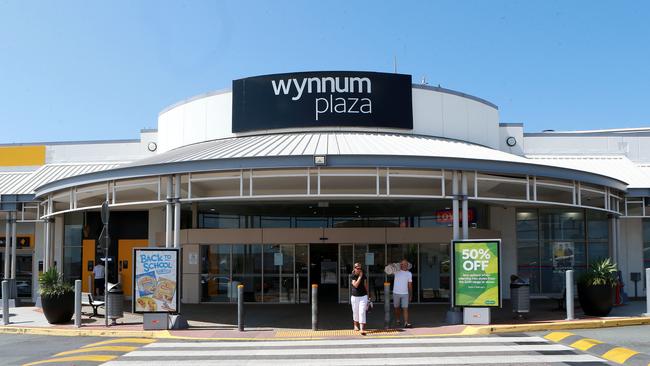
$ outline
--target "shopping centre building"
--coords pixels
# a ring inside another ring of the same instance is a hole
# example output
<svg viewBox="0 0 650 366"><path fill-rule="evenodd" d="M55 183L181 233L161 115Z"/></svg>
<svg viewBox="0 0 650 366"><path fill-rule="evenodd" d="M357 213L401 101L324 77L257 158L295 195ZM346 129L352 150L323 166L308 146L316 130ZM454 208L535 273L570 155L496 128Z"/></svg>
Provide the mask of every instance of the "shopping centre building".
<svg viewBox="0 0 650 366"><path fill-rule="evenodd" d="M412 83L410 75L357 72L300 72L234 80L231 89L204 94L174 104L159 113L157 129L141 131L139 140L125 140L7 144L0 146L1 272L17 280L18 296L35 301L38 272L56 265L68 280L81 279L87 290L94 263L105 256L98 242L102 226L99 210L104 200L110 203L109 281L120 281L131 296L132 248L145 246L182 247L182 302L187 303L233 302L236 284L243 283L245 301L259 303L309 303L310 283L320 284L319 301L346 303L349 299L349 276L354 262L361 262L370 274L372 291L383 288L385 264L407 258L413 265L414 303L448 302L450 285L450 241L455 238L502 239L502 282L514 273L529 279L534 296L555 296L563 291L565 269L583 270L594 260L610 256L618 263L628 294L633 294L631 276L650 266L650 128L586 131L525 133L522 123L501 123L497 106L481 98L448 89ZM646 291L640 282L639 297Z"/></svg>

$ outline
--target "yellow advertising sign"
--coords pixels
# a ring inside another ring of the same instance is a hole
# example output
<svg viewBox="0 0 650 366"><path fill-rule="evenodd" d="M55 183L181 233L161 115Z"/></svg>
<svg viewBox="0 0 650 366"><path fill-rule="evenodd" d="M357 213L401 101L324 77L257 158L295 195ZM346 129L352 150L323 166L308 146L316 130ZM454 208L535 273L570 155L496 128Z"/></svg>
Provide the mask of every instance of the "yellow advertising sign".
<svg viewBox="0 0 650 366"><path fill-rule="evenodd" d="M45 145L38 145L36 146L8 146L0 147L0 166L28 166L45 165L46 149Z"/></svg>

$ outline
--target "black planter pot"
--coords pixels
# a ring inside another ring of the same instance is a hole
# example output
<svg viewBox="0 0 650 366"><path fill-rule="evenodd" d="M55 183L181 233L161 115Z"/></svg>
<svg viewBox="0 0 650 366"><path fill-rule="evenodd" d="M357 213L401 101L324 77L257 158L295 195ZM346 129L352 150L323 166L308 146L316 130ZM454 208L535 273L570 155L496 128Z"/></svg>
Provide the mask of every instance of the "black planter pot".
<svg viewBox="0 0 650 366"><path fill-rule="evenodd" d="M70 322L74 313L74 291L57 296L42 296L41 300L43 312L48 322L52 324L66 323Z"/></svg>
<svg viewBox="0 0 650 366"><path fill-rule="evenodd" d="M613 303L614 291L612 287L605 285L589 286L580 282L578 285L578 299L583 311L586 315L602 317L608 315L611 311L613 307Z"/></svg>

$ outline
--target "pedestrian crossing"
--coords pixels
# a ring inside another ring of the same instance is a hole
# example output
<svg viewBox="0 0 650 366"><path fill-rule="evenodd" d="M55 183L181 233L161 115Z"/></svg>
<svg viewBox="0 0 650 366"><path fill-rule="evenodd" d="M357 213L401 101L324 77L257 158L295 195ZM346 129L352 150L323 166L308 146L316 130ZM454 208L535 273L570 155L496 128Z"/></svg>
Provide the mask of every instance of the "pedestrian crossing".
<svg viewBox="0 0 650 366"><path fill-rule="evenodd" d="M553 343L541 337L529 336L489 336L485 337L364 338L348 339L260 341L225 341L215 342L193 341L160 341L149 344L125 354L120 358L107 362L104 366L168 366L190 365L194 366L223 365L302 365L306 366L383 365L504 365L583 364L587 365L608 364L601 359L575 350L565 345Z"/></svg>
<svg viewBox="0 0 650 366"><path fill-rule="evenodd" d="M97 342L85 345L79 348L61 352L53 355L49 358L28 363L22 366L33 366L45 364L52 365L95 365L118 358L122 354L136 350L143 345L155 342L153 339L137 338L116 338Z"/></svg>

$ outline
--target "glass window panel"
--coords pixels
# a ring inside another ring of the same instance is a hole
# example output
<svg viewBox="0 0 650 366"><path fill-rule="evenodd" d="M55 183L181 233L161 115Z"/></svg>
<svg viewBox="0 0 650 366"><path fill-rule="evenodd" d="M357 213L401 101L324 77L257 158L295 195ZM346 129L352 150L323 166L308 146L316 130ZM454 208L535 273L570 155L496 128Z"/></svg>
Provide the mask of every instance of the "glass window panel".
<svg viewBox="0 0 650 366"><path fill-rule="evenodd" d="M605 212L587 210L587 237L590 242L597 241L609 241L609 221Z"/></svg>
<svg viewBox="0 0 650 366"><path fill-rule="evenodd" d="M324 228L328 227L328 219L324 217L296 217L295 221L297 228Z"/></svg>
<svg viewBox="0 0 650 366"><path fill-rule="evenodd" d="M399 227L400 225L400 218L398 217L369 217L366 222L366 226L369 227Z"/></svg>
<svg viewBox="0 0 650 366"><path fill-rule="evenodd" d="M540 293L540 273L539 252L538 241L519 241L518 244L517 251L518 275L520 278L529 280L531 286L529 290L533 293Z"/></svg>
<svg viewBox="0 0 650 366"><path fill-rule="evenodd" d="M233 267L232 271L233 275L262 275L262 263L261 265L262 257L261 255L262 251L262 245L232 245L232 262Z"/></svg>
<svg viewBox="0 0 650 366"><path fill-rule="evenodd" d="M295 301L294 278L294 245L264 245L264 273L263 294L264 302L277 303L291 303Z"/></svg>
<svg viewBox="0 0 650 366"><path fill-rule="evenodd" d="M390 170L391 180L393 176L408 175L413 175L433 177L441 177L443 172L439 170L417 169L394 169L394 168Z"/></svg>
<svg viewBox="0 0 650 366"><path fill-rule="evenodd" d="M360 217L333 217L332 220L332 226L336 228L341 227L361 227L365 226L365 219Z"/></svg>
<svg viewBox="0 0 650 366"><path fill-rule="evenodd" d="M237 215L227 215L215 213L199 213L198 224L199 228L240 228L240 217Z"/></svg>
<svg viewBox="0 0 650 366"><path fill-rule="evenodd" d="M478 196L486 198L502 198L513 199L526 200L526 190L527 188L525 180L520 183L508 181L488 180L481 180L479 177L478 184Z"/></svg>
<svg viewBox="0 0 650 366"><path fill-rule="evenodd" d="M94 206L98 206L102 204L107 198L107 193L108 187L105 183L100 185L97 185L82 187L79 188L75 194L78 208L85 207Z"/></svg>
<svg viewBox="0 0 650 366"><path fill-rule="evenodd" d="M246 276L242 275L233 276L233 280L232 284L233 292L233 302L237 302L237 287L240 283L244 285L244 302L262 302L262 276L250 275Z"/></svg>
<svg viewBox="0 0 650 366"><path fill-rule="evenodd" d="M82 247L75 247L65 246L64 249L64 264L63 268L64 280L67 282L71 282L77 279L81 279L81 269Z"/></svg>
<svg viewBox="0 0 650 366"><path fill-rule="evenodd" d="M605 196L604 192L597 192L581 189L581 205L586 206L601 208L605 208Z"/></svg>
<svg viewBox="0 0 650 366"><path fill-rule="evenodd" d="M261 228L291 228L291 217L281 217L261 216Z"/></svg>
<svg viewBox="0 0 650 366"><path fill-rule="evenodd" d="M387 244L388 259L387 264L392 263L398 263L403 259L407 259L412 266L411 270L413 281L413 301L417 302L417 290L419 285L418 278L418 265L417 260L418 248L418 244ZM394 281L394 276L388 276L388 279L391 284L391 292Z"/></svg>
<svg viewBox="0 0 650 366"><path fill-rule="evenodd" d="M419 256L420 260L419 266L420 276L420 285L419 289L421 302L445 302L449 300L450 278L450 262L448 249L450 245L444 244L419 244L420 252Z"/></svg>
<svg viewBox="0 0 650 366"><path fill-rule="evenodd" d="M442 196L442 181L438 178L423 178L401 177L392 176L392 172L391 171L390 184L390 195L415 195L438 196Z"/></svg>
<svg viewBox="0 0 650 366"><path fill-rule="evenodd" d="M350 299L350 275L352 272L354 262L353 261L353 249L352 245L340 245L339 250L340 250L339 265L340 280L339 283L339 294L340 302L345 303L349 303Z"/></svg>
<svg viewBox="0 0 650 366"><path fill-rule="evenodd" d="M309 252L308 245L304 244L295 244L295 260L296 282L297 280L296 288L298 289L296 303L309 303L310 290L309 277Z"/></svg>
<svg viewBox="0 0 650 366"><path fill-rule="evenodd" d="M632 202L628 201L626 204L627 208L627 216L643 216L643 202Z"/></svg>
<svg viewBox="0 0 650 366"><path fill-rule="evenodd" d="M610 258L609 249L609 242L589 242L589 263L592 263L601 259Z"/></svg>
<svg viewBox="0 0 650 366"><path fill-rule="evenodd" d="M376 194L377 190L376 187L376 176L321 176L321 194Z"/></svg>
<svg viewBox="0 0 650 366"><path fill-rule="evenodd" d="M240 196L240 179L224 179L222 180L215 180L192 182L192 197L196 198L205 197L227 197Z"/></svg>
<svg viewBox="0 0 650 366"><path fill-rule="evenodd" d="M230 275L231 269L231 245L205 245L201 247L201 301L206 302L229 302L236 301L236 286L240 283L234 283L231 279Z"/></svg>
<svg viewBox="0 0 650 366"><path fill-rule="evenodd" d="M517 238L519 240L538 240L538 218L537 211L528 211L518 210L516 216Z"/></svg>
<svg viewBox="0 0 650 366"><path fill-rule="evenodd" d="M582 210L578 211L562 210L549 209L547 210L540 210L541 240L584 240L585 238L584 234L585 230L584 219L584 214Z"/></svg>
<svg viewBox="0 0 650 366"><path fill-rule="evenodd" d="M64 193L53 196L52 200L53 202L53 211L56 212L67 210L71 209L70 204L70 198L71 198L69 189L68 191L67 189Z"/></svg>
<svg viewBox="0 0 650 366"><path fill-rule="evenodd" d="M263 178L259 177L254 177L253 182L253 195L303 195L307 194L307 176L302 176L300 177L273 177L275 178L267 177Z"/></svg>
<svg viewBox="0 0 650 366"><path fill-rule="evenodd" d="M114 199L116 203L123 203L143 201L156 201L159 199L158 194L158 179L138 179L136 180L125 180L116 182L114 187L115 195Z"/></svg>
<svg viewBox="0 0 650 366"><path fill-rule="evenodd" d="M573 204L573 187L548 186L540 184L538 179L537 189L537 201L552 202L571 204Z"/></svg>

